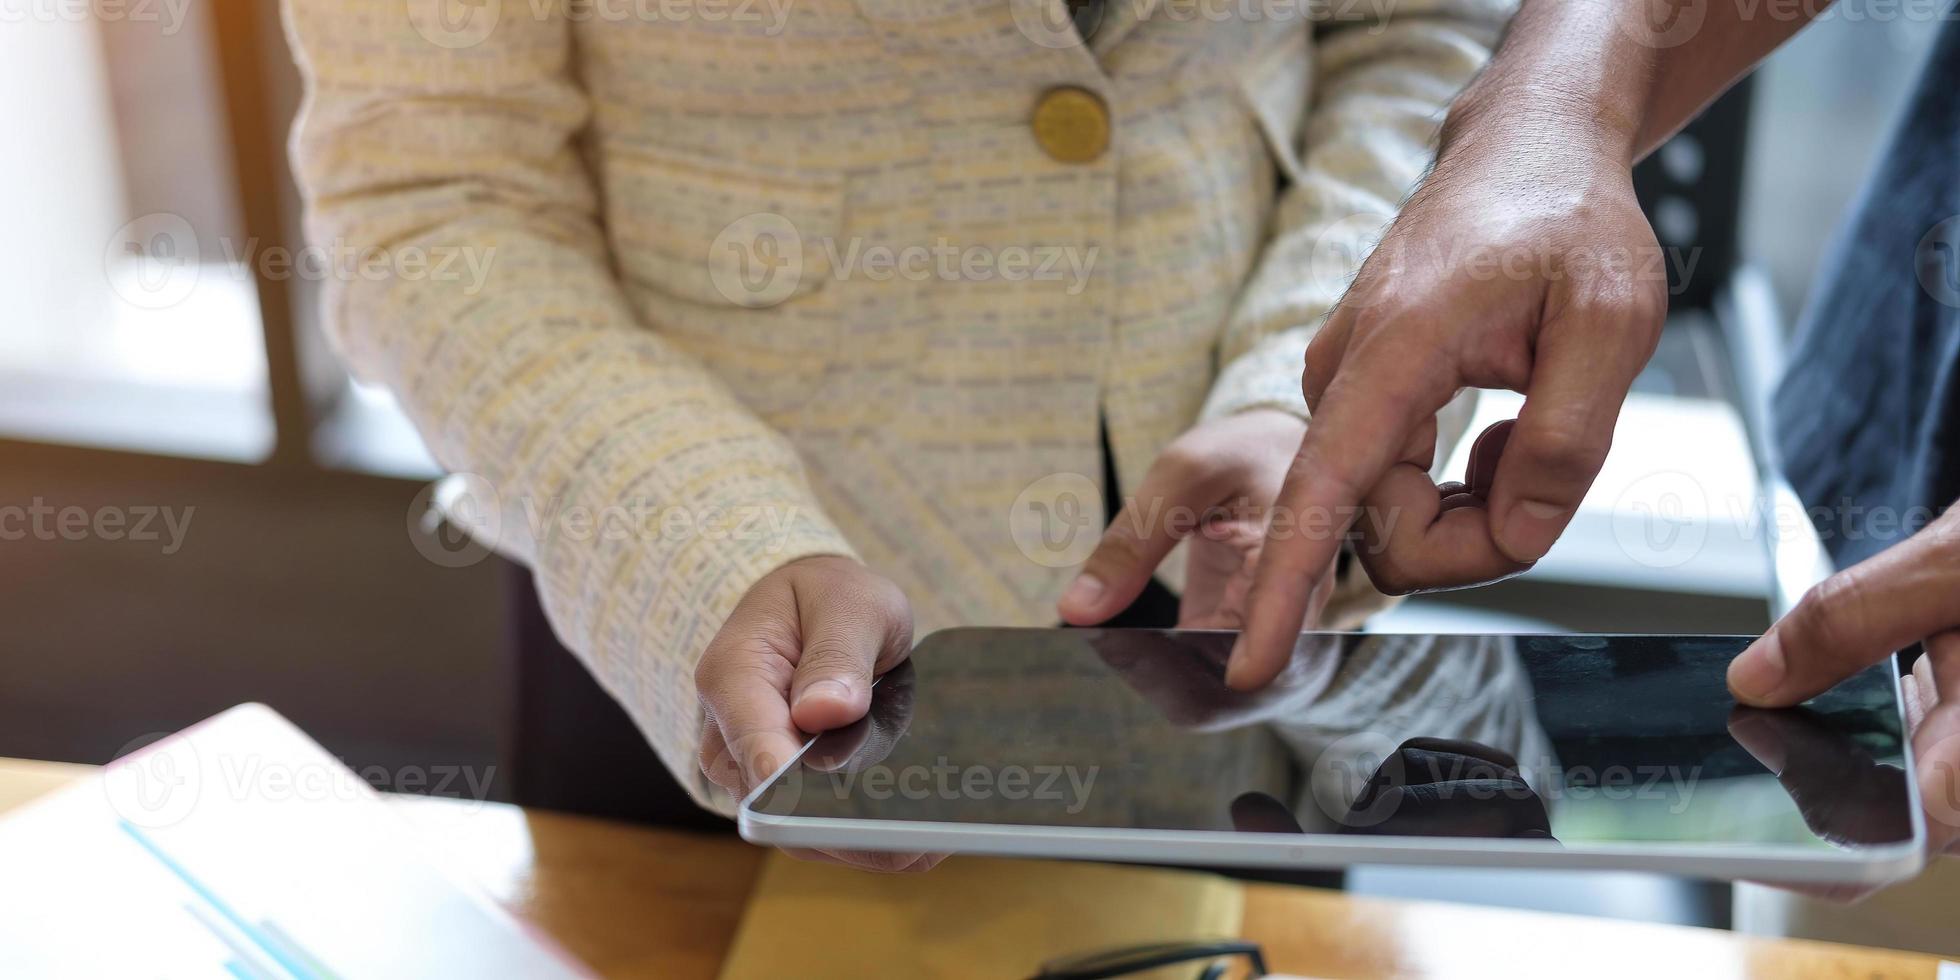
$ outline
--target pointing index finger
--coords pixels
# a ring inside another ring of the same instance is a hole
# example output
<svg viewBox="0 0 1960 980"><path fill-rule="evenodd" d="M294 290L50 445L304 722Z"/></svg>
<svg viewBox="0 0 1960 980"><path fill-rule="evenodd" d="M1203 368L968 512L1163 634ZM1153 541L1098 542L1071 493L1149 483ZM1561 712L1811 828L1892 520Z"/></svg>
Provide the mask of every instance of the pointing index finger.
<svg viewBox="0 0 1960 980"><path fill-rule="evenodd" d="M1316 585L1331 569L1365 494L1399 458L1412 430L1436 411L1418 375L1403 365L1374 371L1364 362L1337 377L1328 389L1289 470L1278 499L1250 597L1246 625L1227 666L1226 683L1240 691L1258 688L1277 676L1293 650Z"/></svg>

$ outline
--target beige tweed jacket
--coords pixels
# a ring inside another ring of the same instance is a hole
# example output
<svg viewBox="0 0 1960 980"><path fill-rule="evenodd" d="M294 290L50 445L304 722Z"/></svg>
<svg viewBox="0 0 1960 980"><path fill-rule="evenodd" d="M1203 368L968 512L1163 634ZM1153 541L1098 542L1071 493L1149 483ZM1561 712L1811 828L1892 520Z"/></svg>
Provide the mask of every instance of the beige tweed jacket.
<svg viewBox="0 0 1960 980"><path fill-rule="evenodd" d="M954 624L1041 625L1103 523L1098 417L1106 420L1121 485L1134 488L1161 447L1199 420L1261 406L1299 412L1303 348L1374 238L1424 171L1445 105L1486 59L1512 6L1509 0L1110 0L1088 46L1077 41L1061 0L285 0L286 23L308 90L291 148L314 242L375 256L386 274L337 276L325 295L328 330L358 374L391 388L445 467L470 474L489 506L480 533L536 571L550 619L704 805L728 807L694 767L700 719L690 675L695 660L747 587L786 560L819 553L854 554L906 588L922 633ZM1337 619L1354 620L1371 590L1351 582Z"/></svg>

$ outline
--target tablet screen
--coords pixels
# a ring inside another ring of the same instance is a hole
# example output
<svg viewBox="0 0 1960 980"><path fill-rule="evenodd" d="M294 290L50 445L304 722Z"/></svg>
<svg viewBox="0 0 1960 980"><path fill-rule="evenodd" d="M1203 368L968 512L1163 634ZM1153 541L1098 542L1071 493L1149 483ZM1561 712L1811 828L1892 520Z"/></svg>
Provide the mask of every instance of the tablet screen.
<svg viewBox="0 0 1960 980"><path fill-rule="evenodd" d="M793 816L1080 828L1486 837L1545 840L1570 847L1648 842L1779 845L1823 849L1897 844L1913 838L1902 721L1891 664L1870 669L1802 707L1777 711L1737 708L1725 689L1725 667L1749 638L1693 636L1477 636L1306 634L1282 677L1263 691L1243 695L1222 684L1232 632L1093 630L952 630L929 636L907 664L879 681L870 718L822 738L751 804L758 813Z"/></svg>

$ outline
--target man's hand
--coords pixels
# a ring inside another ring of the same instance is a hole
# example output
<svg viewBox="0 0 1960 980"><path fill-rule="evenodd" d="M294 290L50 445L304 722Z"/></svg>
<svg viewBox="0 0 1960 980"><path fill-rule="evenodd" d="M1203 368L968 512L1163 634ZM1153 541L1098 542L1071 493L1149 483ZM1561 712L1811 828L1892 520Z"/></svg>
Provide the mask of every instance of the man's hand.
<svg viewBox="0 0 1960 980"><path fill-rule="evenodd" d="M1907 710L1929 835L1936 852L1954 850L1960 843L1960 508L1954 508L1910 539L1823 582L1730 665L1728 679L1732 693L1746 705L1777 708L1798 703L1896 652L1923 640L1925 652L1906 681Z"/></svg>
<svg viewBox="0 0 1960 980"><path fill-rule="evenodd" d="M1545 555L1598 471L1625 393L1654 348L1666 307L1661 253L1631 191L1630 167L1811 17L1761 18L1731 4L1698 5L1687 22L1679 0L1603 3L1526 0L1492 60L1451 109L1434 172L1408 204L1308 352L1304 384L1315 418L1278 503L1305 520L1347 519L1365 501L1376 523L1398 516L1385 592L1463 585L1515 571ZM1441 507L1416 461L1434 449L1433 416L1457 387L1513 388L1528 397L1484 507ZM1266 547L1242 643L1227 678L1241 689L1265 684L1284 661L1296 624L1338 545L1326 537L1298 537Z"/></svg>
<svg viewBox="0 0 1960 980"><path fill-rule="evenodd" d="M1654 351L1667 307L1662 253L1632 191L1628 149L1584 134L1535 133L1523 153L1514 140L1527 138L1493 122L1458 141L1403 211L1309 349L1302 384L1314 415L1277 502L1301 524L1350 521L1362 507L1361 530L1394 529L1366 550L1377 586L1391 593L1473 584L1514 574L1542 557L1571 518L1606 457L1617 415L1634 378ZM1234 687L1265 684L1284 661L1304 609L1340 546L1340 535L1294 535L1268 541L1257 576L1247 629L1228 676ZM1436 414L1464 386L1524 392L1527 403L1501 446L1485 496L1440 492L1426 472L1436 448Z"/></svg>
<svg viewBox="0 0 1960 980"><path fill-rule="evenodd" d="M846 557L818 556L790 562L755 583L714 637L696 668L696 681L707 719L699 757L705 775L740 800L799 751L807 735L847 726L864 717L871 702L873 679L905 660L911 650L912 618L908 599L895 584ZM916 855L825 852L798 855L838 860L874 870L895 871L927 868L937 860Z"/></svg>
<svg viewBox="0 0 1960 980"><path fill-rule="evenodd" d="M1114 617L1135 600L1177 542L1191 536L1178 626L1196 629L1236 629L1242 625L1247 596L1265 537L1268 513L1307 424L1295 416L1275 410L1253 410L1204 423L1175 440L1155 460L1136 493L1125 502L1080 573L1061 598L1059 610L1065 622L1091 626ZM1314 602L1303 607L1294 624L1294 632L1317 615L1333 583L1330 576Z"/></svg>

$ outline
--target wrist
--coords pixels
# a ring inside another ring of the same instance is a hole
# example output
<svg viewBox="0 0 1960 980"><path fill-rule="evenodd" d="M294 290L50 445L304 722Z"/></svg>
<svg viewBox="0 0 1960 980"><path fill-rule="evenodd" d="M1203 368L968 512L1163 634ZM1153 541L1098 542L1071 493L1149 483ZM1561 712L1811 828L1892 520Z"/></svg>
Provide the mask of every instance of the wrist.
<svg viewBox="0 0 1960 980"><path fill-rule="evenodd" d="M1636 33L1640 3L1628 4L1539 0L1526 4L1490 65L1466 87L1451 107L1440 134L1439 162L1453 155L1498 147L1553 153L1578 150L1610 159L1631 170L1658 66L1651 46L1640 43Z"/></svg>
<svg viewBox="0 0 1960 980"><path fill-rule="evenodd" d="M1500 157L1537 161L1579 156L1630 174L1634 160L1638 125L1632 118L1608 110L1586 99L1537 91L1500 90L1464 93L1444 123L1435 170L1445 171L1473 159L1484 160Z"/></svg>

